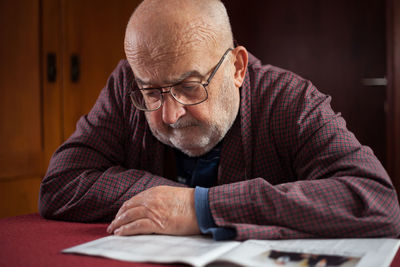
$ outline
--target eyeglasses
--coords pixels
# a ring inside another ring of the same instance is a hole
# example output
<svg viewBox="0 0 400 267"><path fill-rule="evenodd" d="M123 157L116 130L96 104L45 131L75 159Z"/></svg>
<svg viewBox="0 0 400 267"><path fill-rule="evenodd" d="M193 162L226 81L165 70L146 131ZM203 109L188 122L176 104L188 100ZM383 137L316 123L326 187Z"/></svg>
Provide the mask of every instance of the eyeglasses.
<svg viewBox="0 0 400 267"><path fill-rule="evenodd" d="M167 86L152 88L147 88L134 90L130 93L130 97L135 107L140 110L147 111L154 111L160 108L164 101L164 94L170 93L175 100L179 103L186 106L190 106L200 104L208 99L208 93L206 88L210 83L212 79L223 62L228 53L234 49L228 48L221 58L205 83L198 82L192 81L186 81L171 85Z"/></svg>

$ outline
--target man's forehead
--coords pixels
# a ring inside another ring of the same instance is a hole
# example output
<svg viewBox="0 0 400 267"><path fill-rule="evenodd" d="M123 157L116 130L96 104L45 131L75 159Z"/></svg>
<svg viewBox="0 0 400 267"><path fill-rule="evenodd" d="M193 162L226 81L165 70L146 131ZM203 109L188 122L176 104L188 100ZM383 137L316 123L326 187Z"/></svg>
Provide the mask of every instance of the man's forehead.
<svg viewBox="0 0 400 267"><path fill-rule="evenodd" d="M202 53L194 53L173 57L166 56L162 58L158 56L155 60L151 58L140 60L130 60L128 56L129 63L130 63L137 82L141 85L151 85L172 84L180 82L188 78L195 77L200 78L204 77L209 70L208 69L212 60L207 58L209 56Z"/></svg>
<svg viewBox="0 0 400 267"><path fill-rule="evenodd" d="M136 73L135 76L135 80L138 85L143 85L141 86L158 84L163 85L167 85L176 84L186 80L186 79L191 78L199 78L199 79L204 77L204 75L197 70L191 70L179 75L172 75L168 77L160 78L163 80L158 81L157 79L153 79L149 77L143 78L139 77Z"/></svg>

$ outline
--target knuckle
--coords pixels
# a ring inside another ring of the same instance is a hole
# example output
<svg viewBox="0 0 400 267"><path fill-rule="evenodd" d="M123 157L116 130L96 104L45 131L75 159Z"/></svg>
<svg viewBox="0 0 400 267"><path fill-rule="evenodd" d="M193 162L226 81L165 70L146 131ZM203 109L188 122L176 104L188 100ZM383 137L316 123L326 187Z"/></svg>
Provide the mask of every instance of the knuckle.
<svg viewBox="0 0 400 267"><path fill-rule="evenodd" d="M117 220L120 221L124 221L126 218L127 217L126 213L123 213L117 217Z"/></svg>
<svg viewBox="0 0 400 267"><path fill-rule="evenodd" d="M121 210L123 210L127 208L129 204L128 202L124 202L121 207Z"/></svg>
<svg viewBox="0 0 400 267"><path fill-rule="evenodd" d="M134 229L141 228L142 227L142 223L140 221L136 221L131 224L131 228Z"/></svg>
<svg viewBox="0 0 400 267"><path fill-rule="evenodd" d="M118 233L122 235L126 235L127 234L126 231L126 226L122 226L118 229Z"/></svg>

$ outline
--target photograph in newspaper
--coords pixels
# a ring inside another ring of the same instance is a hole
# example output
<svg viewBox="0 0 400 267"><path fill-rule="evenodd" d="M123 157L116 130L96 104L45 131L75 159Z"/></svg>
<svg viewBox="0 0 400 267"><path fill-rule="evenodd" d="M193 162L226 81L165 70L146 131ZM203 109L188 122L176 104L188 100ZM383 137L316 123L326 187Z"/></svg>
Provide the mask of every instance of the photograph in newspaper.
<svg viewBox="0 0 400 267"><path fill-rule="evenodd" d="M272 266L298 267L328 267L326 266L335 267L351 267L356 266L360 259L360 258L342 256L338 255L311 254L304 253L289 252L273 250L263 253L259 256L260 260L264 260L267 266L269 264Z"/></svg>

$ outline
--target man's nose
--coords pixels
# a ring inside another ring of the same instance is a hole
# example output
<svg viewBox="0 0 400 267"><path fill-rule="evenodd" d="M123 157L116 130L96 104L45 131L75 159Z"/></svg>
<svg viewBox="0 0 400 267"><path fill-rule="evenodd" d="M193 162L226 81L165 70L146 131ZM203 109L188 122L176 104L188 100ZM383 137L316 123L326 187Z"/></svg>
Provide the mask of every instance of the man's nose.
<svg viewBox="0 0 400 267"><path fill-rule="evenodd" d="M164 123L167 124L173 124L177 122L179 118L186 114L186 108L181 104L174 99L170 94L165 94L163 104L161 108L162 108L162 118Z"/></svg>

